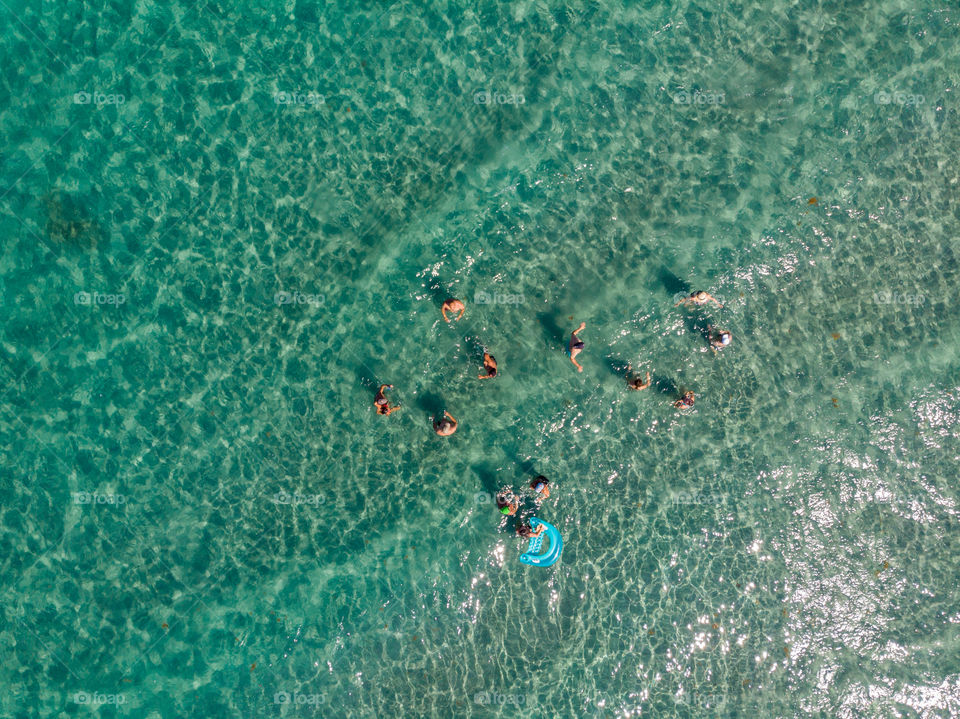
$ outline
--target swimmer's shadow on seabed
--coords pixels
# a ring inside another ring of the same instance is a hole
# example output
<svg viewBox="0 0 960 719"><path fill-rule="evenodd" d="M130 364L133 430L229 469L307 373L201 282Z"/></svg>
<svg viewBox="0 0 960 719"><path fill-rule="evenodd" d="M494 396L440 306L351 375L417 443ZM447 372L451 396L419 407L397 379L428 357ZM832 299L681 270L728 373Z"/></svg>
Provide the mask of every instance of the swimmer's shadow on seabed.
<svg viewBox="0 0 960 719"><path fill-rule="evenodd" d="M670 378L655 376L651 376L651 384L659 393L676 397L680 397L681 394L679 386Z"/></svg>
<svg viewBox="0 0 960 719"><path fill-rule="evenodd" d="M442 307L445 301L454 297L447 288L452 284L439 277L429 279L427 289L431 296L431 298L439 311Z"/></svg>
<svg viewBox="0 0 960 719"><path fill-rule="evenodd" d="M528 483L541 473L537 470L536 466L532 460L520 458L515 452L507 452L521 471L523 476L529 478L525 480L522 479L517 481Z"/></svg>
<svg viewBox="0 0 960 719"><path fill-rule="evenodd" d="M665 265L661 265L657 273L657 278L671 297L681 293L687 297L692 291L690 285L670 271Z"/></svg>
<svg viewBox="0 0 960 719"><path fill-rule="evenodd" d="M488 464L473 464L472 468L475 474L479 477L481 486L483 493L487 495L492 499L500 489L500 481L498 480L496 468Z"/></svg>
<svg viewBox="0 0 960 719"><path fill-rule="evenodd" d="M425 392L417 396L415 403L416 407L423 411L435 421L442 416L445 406L443 399L438 395L431 392Z"/></svg>
<svg viewBox="0 0 960 719"><path fill-rule="evenodd" d="M606 356L604 364L609 371L613 376L626 382L627 380L629 363L623 360L619 357Z"/></svg>
<svg viewBox="0 0 960 719"><path fill-rule="evenodd" d="M353 366L354 372L357 378L357 383L365 390L375 394L381 383L372 375L370 370L363 364Z"/></svg>
<svg viewBox="0 0 960 719"><path fill-rule="evenodd" d="M481 365L484 352L489 352L487 345L480 340L480 338L470 335L464 337L463 341L465 346L464 351L469 358L476 359ZM492 351L490 354L494 354Z"/></svg>
<svg viewBox="0 0 960 719"><path fill-rule="evenodd" d="M695 315L687 315L684 319L684 324L686 329L690 334L699 335L706 341L709 341L710 335L710 323L705 318Z"/></svg>
<svg viewBox="0 0 960 719"><path fill-rule="evenodd" d="M537 319L542 329L542 335L544 340L548 347L553 347L559 345L565 350L567 349L569 335L575 327L571 327L569 332L556 323L554 313L542 312L537 314Z"/></svg>

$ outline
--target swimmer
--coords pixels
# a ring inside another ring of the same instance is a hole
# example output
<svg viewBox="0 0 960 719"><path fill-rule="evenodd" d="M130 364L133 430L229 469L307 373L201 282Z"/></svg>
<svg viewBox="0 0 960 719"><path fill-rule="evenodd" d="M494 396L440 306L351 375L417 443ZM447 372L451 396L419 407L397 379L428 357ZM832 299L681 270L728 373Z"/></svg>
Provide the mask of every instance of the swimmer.
<svg viewBox="0 0 960 719"><path fill-rule="evenodd" d="M450 318L447 317L447 312L456 313L460 313L453 319L458 320L463 316L465 309L465 305L459 299L452 298L445 300L440 310L446 322L450 322Z"/></svg>
<svg viewBox="0 0 960 719"><path fill-rule="evenodd" d="M718 306L722 308L723 306L718 300L708 293L704 291L695 291L685 298L676 303L675 306L679 306L681 304L690 304L700 306L712 301Z"/></svg>
<svg viewBox="0 0 960 719"><path fill-rule="evenodd" d="M568 347L571 361L577 368L579 373L583 371L583 367L577 362L575 358L584 349L584 342L578 337L578 333L582 331L585 327L585 322L581 322L580 326L572 332Z"/></svg>
<svg viewBox="0 0 960 719"><path fill-rule="evenodd" d="M729 345L732 340L732 335L729 331L723 330L716 330L714 333L714 328L708 325L709 339L711 347L715 350L719 350Z"/></svg>
<svg viewBox="0 0 960 719"><path fill-rule="evenodd" d="M516 524L516 530L519 536L523 538L531 538L539 536L544 530L544 526L542 523L538 526L537 530L533 530L529 522L523 521Z"/></svg>
<svg viewBox="0 0 960 719"><path fill-rule="evenodd" d="M456 431L458 423L453 416L446 411L443 412L444 417L434 421L434 428L436 433L441 436L447 436L451 435Z"/></svg>
<svg viewBox="0 0 960 719"><path fill-rule="evenodd" d="M497 376L497 363L495 358L487 352L484 352L483 359L483 366L487 373L486 375L478 375L478 379L492 378Z"/></svg>
<svg viewBox="0 0 960 719"><path fill-rule="evenodd" d="M674 403L674 407L678 409L686 409L694 406L695 396L693 391L687 391Z"/></svg>
<svg viewBox="0 0 960 719"><path fill-rule="evenodd" d="M549 481L545 476L539 474L530 484L530 488L538 495L537 500L538 502L550 496Z"/></svg>
<svg viewBox="0 0 960 719"><path fill-rule="evenodd" d="M651 384L650 374L647 370L644 381L640 379L639 375L632 377L630 376L631 372L631 368L628 364L627 371L627 382L629 387L634 390L641 390L649 388Z"/></svg>
<svg viewBox="0 0 960 719"><path fill-rule="evenodd" d="M519 503L516 497L510 489L506 489L501 491L497 494L496 501L497 509L502 514L507 516L516 514L519 508Z"/></svg>
<svg viewBox="0 0 960 719"><path fill-rule="evenodd" d="M388 415L392 412L400 408L400 404L391 407L388 400L384 394L384 390L389 389L393 390L393 385L389 384L383 384L379 388L374 401L374 405L379 415Z"/></svg>

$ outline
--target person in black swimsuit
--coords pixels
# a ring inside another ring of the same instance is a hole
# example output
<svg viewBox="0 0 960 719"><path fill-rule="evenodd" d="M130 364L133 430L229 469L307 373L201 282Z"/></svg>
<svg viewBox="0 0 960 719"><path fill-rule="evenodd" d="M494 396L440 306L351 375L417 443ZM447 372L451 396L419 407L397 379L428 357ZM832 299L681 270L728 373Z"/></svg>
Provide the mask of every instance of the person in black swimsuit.
<svg viewBox="0 0 960 719"><path fill-rule="evenodd" d="M490 354L484 351L483 362L483 366L487 373L486 375L478 375L479 380L480 379L492 378L497 376L497 363L495 358Z"/></svg>
<svg viewBox="0 0 960 719"><path fill-rule="evenodd" d="M585 327L585 322L581 322L580 326L572 332L568 347L571 361L577 368L579 373L583 371L583 367L577 362L575 358L584 349L584 342L579 338L578 333L582 331Z"/></svg>

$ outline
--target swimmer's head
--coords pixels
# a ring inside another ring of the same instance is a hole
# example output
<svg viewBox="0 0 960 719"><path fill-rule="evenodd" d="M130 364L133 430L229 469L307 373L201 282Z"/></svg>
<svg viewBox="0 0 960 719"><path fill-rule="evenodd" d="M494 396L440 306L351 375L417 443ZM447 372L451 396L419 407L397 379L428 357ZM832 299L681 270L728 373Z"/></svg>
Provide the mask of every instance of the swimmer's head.
<svg viewBox="0 0 960 719"><path fill-rule="evenodd" d="M698 291L693 294L693 295L696 299L701 300L705 300L707 297L707 293L704 291Z"/></svg>
<svg viewBox="0 0 960 719"><path fill-rule="evenodd" d="M722 332L720 335L720 343L723 345L729 345L731 341L731 334L728 332Z"/></svg>

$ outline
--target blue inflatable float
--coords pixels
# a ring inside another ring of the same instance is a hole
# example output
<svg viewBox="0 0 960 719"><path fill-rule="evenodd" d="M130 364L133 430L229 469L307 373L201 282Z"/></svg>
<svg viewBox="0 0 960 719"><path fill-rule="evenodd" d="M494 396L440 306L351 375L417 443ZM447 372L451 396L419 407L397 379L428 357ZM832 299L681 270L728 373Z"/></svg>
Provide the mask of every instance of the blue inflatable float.
<svg viewBox="0 0 960 719"><path fill-rule="evenodd" d="M558 530L550 523L531 517L529 521L531 527L536 530L539 525L543 525L544 531L540 535L530 538L527 552L519 557L520 562L533 566L548 567L556 563L560 557L563 546L562 538ZM545 537L549 540L549 547L545 552L541 551Z"/></svg>

